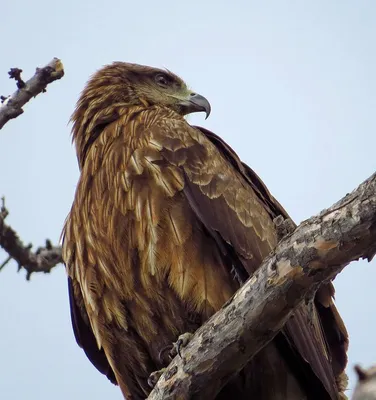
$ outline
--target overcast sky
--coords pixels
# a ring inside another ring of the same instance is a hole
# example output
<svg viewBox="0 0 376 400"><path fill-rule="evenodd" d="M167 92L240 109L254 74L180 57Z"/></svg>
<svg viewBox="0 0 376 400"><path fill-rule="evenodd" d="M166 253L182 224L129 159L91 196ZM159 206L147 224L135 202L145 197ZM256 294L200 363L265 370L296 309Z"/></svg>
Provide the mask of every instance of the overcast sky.
<svg viewBox="0 0 376 400"><path fill-rule="evenodd" d="M104 64L120 60L167 68L183 77L191 88L209 98L213 112L207 122L200 113L189 119L221 135L264 180L270 189L297 222L312 216L350 191L375 171L376 125L375 119L376 67L376 4L375 0L255 1L131 1L104 0L54 2L43 0L2 1L1 14L0 95L7 95L15 91L15 83L7 78L9 67L23 68L25 78L30 77L37 66L42 66L56 56L62 59L66 73L63 79L50 85L47 93L39 96L25 106L25 113L7 124L0 133L0 195L5 195L10 214L7 219L25 242L41 246L47 237L56 243L72 201L78 177L77 163L67 124L79 94L89 76ZM75 342L71 328L64 268L60 266L49 275L33 275L30 283L26 282L24 272L17 273L15 264L10 262L0 274L0 397L9 400L122 399L120 391L95 369ZM366 366L376 362L375 340L376 263L359 262L350 266L335 280L337 305L347 325L351 341L349 355L350 388L354 388L353 365L358 362ZM0 264L7 255L0 251Z"/></svg>

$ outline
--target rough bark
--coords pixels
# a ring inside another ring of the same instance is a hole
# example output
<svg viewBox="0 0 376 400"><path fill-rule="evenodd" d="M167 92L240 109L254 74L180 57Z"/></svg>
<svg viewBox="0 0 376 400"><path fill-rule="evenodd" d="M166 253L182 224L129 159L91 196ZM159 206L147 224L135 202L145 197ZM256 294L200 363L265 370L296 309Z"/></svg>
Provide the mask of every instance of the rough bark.
<svg viewBox="0 0 376 400"><path fill-rule="evenodd" d="M376 251L376 173L354 191L320 214L301 223L295 231L283 239L272 254L264 260L261 267L221 310L212 317L197 331L188 345L182 351L182 357L177 356L170 364L149 396L148 400L171 399L212 399L232 376L244 367L247 362L275 336L299 304L313 294L321 283L333 278L349 263L360 258L371 260Z"/></svg>
<svg viewBox="0 0 376 400"><path fill-rule="evenodd" d="M26 82L22 81L21 74L22 70L13 67L9 72L10 78L15 79L17 83L18 90L8 97L1 96L2 104L0 104L0 130L9 120L17 117L23 113L22 107L32 98L45 91L48 84L63 77L64 75L64 71L62 61L55 57L52 61L42 68L37 68L33 77Z"/></svg>
<svg viewBox="0 0 376 400"><path fill-rule="evenodd" d="M355 390L353 395L352 400L376 400L376 365L364 371L360 366L356 366L355 369L358 375L358 383Z"/></svg>
<svg viewBox="0 0 376 400"><path fill-rule="evenodd" d="M8 215L8 211L5 207L3 198L3 203L0 210L0 246L7 252L9 256L0 266L0 270L12 259L16 261L18 265L18 270L22 269L22 268L26 270L26 279L29 280L33 272L41 272L48 273L57 265L62 262L61 246L53 246L49 240L46 240L46 245L37 249L36 252L33 252L30 245L25 246L16 233L10 226L5 223L5 219Z"/></svg>

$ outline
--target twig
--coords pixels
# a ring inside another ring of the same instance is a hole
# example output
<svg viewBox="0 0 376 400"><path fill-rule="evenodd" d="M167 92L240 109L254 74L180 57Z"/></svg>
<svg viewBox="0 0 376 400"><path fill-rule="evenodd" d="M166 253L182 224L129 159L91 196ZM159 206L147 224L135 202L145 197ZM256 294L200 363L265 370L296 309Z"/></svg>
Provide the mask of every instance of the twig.
<svg viewBox="0 0 376 400"><path fill-rule="evenodd" d="M296 308L318 288L320 284L334 278L349 262L362 258L372 259L376 252L376 173L352 192L330 208L300 224L294 232L283 238L273 253L265 259L260 268L220 311L210 318L202 327L197 330L189 344L182 351L182 358L176 356L166 370L149 396L147 400L188 399L212 399L236 372L240 371L253 356L275 337Z"/></svg>
<svg viewBox="0 0 376 400"><path fill-rule="evenodd" d="M0 129L11 119L18 117L23 111L22 107L33 97L37 96L40 93L46 91L46 86L50 83L63 77L64 73L63 64L58 58L54 58L52 61L42 68L37 68L34 76L25 83L21 77L22 70L18 68L12 68L8 73L11 79L16 79L18 90L8 97L1 96L2 104L0 104Z"/></svg>
<svg viewBox="0 0 376 400"><path fill-rule="evenodd" d="M10 259L14 259L18 264L18 270L24 268L27 272L26 279L29 280L33 272L41 272L48 273L57 265L62 262L61 250L60 246L53 246L49 240L46 240L46 246L38 248L36 252L31 251L32 245L25 246L13 229L5 223L5 219L8 215L8 211L5 206L4 199L2 197L2 206L0 210L0 246L8 253L9 257L0 267L0 271L8 263Z"/></svg>
<svg viewBox="0 0 376 400"><path fill-rule="evenodd" d="M0 272L12 259L12 257L10 256L8 256L5 260L0 266Z"/></svg>

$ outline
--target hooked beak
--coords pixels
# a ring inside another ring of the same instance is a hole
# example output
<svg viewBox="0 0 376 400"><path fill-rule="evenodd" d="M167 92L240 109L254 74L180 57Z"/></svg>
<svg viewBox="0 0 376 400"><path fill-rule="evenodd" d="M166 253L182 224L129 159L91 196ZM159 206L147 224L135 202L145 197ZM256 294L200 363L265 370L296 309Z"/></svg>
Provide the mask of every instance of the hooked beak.
<svg viewBox="0 0 376 400"><path fill-rule="evenodd" d="M183 116L184 115L196 112L205 112L206 114L206 120L209 116L211 111L211 107L209 101L204 97L198 94L194 93L190 93L188 98L180 101L178 104L181 108Z"/></svg>

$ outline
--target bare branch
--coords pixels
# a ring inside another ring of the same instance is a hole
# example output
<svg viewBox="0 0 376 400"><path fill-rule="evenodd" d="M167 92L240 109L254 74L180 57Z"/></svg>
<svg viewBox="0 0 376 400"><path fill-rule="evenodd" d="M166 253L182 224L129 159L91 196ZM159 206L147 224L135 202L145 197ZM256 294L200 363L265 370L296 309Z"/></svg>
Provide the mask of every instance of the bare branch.
<svg viewBox="0 0 376 400"><path fill-rule="evenodd" d="M41 272L48 273L57 265L62 262L61 248L58 246L53 246L49 240L46 240L46 246L38 248L36 252L31 251L32 245L25 246L13 229L5 223L5 219L8 215L8 211L5 207L4 198L2 198L2 205L0 211L0 246L7 252L9 256L0 266L0 270L13 258L18 264L18 270L24 268L27 272L26 279L29 280L33 272Z"/></svg>
<svg viewBox="0 0 376 400"><path fill-rule="evenodd" d="M63 64L58 58L54 58L52 61L42 68L37 68L34 76L25 83L21 77L22 70L18 68L12 68L9 72L10 78L15 79L17 83L18 90L8 97L1 96L2 104L0 107L0 129L11 119L18 117L23 111L22 107L32 98L45 91L48 84L63 77L64 73Z"/></svg>
<svg viewBox="0 0 376 400"><path fill-rule="evenodd" d="M148 400L171 399L212 399L235 373L241 370L254 355L273 339L297 307L311 296L320 284L333 278L349 263L360 258L372 259L376 251L376 173L354 191L328 209L300 224L298 228L282 240L272 254L265 259L260 268L220 311L199 328L186 348L182 350L182 358L176 356L166 370L149 396Z"/></svg>
<svg viewBox="0 0 376 400"><path fill-rule="evenodd" d="M376 400L376 366L371 367L367 370L362 369L360 366L356 366L355 369L357 373L358 377L358 383L353 395L352 400Z"/></svg>

